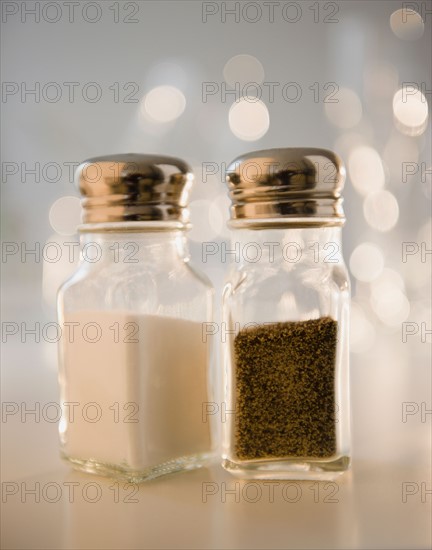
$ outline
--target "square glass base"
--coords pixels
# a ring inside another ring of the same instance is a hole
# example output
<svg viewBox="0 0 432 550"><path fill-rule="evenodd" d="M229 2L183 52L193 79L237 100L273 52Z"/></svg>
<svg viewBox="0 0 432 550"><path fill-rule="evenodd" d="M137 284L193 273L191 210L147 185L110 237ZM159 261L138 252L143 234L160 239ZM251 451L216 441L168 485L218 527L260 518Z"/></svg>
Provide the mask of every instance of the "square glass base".
<svg viewBox="0 0 432 550"><path fill-rule="evenodd" d="M131 483L141 483L158 477L176 472L191 470L208 465L215 456L211 453L202 453L192 455L182 456L166 462L138 470L131 469L126 465L118 465L100 462L94 459L84 459L72 457L62 454L62 459L72 466L76 470L124 481Z"/></svg>
<svg viewBox="0 0 432 550"><path fill-rule="evenodd" d="M350 468L350 457L346 456L342 456L333 460L313 459L291 459L261 460L234 462L228 459L223 460L222 465L225 469L235 476L244 479L309 480L321 480L330 481L335 479Z"/></svg>

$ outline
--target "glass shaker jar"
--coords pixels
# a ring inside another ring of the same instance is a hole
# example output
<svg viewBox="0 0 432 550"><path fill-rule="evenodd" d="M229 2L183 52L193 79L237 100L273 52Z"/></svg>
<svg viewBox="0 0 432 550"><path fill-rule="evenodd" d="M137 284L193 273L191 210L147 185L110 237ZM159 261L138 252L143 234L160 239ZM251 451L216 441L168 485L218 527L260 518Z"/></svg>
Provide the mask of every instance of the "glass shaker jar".
<svg viewBox="0 0 432 550"><path fill-rule="evenodd" d="M82 194L83 224L79 228L81 243L81 260L79 268L61 288L58 297L58 313L62 334L59 357L60 367L59 375L62 406L60 429L62 456L77 469L137 482L175 471L200 467L213 455L209 424L202 421L202 404L208 401L208 372L212 350L202 337L202 324L211 321L213 290L208 280L190 265L185 231L188 227L187 202L193 176L187 164L176 158L148 155L122 154L86 160L77 169L77 183Z"/></svg>
<svg viewBox="0 0 432 550"><path fill-rule="evenodd" d="M346 173L341 161L334 153L323 149L293 148L252 152L234 160L226 171L231 203L232 244L228 254L234 259L223 297L223 315L227 339L224 346L225 406L230 413L224 425L223 450L223 466L233 474L244 478L269 479L332 479L347 469L350 463L349 359L348 335L350 284L341 249L341 229L345 221L341 195Z"/></svg>

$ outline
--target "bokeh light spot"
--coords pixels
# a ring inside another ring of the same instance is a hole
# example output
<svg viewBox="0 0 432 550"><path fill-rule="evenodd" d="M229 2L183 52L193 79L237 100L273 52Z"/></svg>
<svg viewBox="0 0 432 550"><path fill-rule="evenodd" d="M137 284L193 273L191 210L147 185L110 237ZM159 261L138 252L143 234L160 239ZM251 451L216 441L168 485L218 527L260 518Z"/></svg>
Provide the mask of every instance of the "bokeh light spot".
<svg viewBox="0 0 432 550"><path fill-rule="evenodd" d="M240 139L247 141L252 141L260 139L268 131L270 123L269 114L267 107L262 101L252 97L245 96L231 106L229 113L229 126L234 135Z"/></svg>
<svg viewBox="0 0 432 550"><path fill-rule="evenodd" d="M399 216L399 208L397 200L392 193L386 190L380 190L367 196L364 201L363 208L364 216L367 222L372 228L383 232L391 230L397 223Z"/></svg>
<svg viewBox="0 0 432 550"><path fill-rule="evenodd" d="M428 104L423 92L411 84L406 84L396 92L393 98L393 111L398 129L407 134L412 135L419 135L424 132L427 124L428 114Z"/></svg>
<svg viewBox="0 0 432 550"><path fill-rule="evenodd" d="M348 166L350 178L355 188L361 195L365 196L372 192L379 190L384 186L385 180L385 174L382 162L380 156L376 150L368 146L361 146L354 149L348 159Z"/></svg>
<svg viewBox="0 0 432 550"><path fill-rule="evenodd" d="M335 94L334 98L335 102L325 102L324 105L325 112L330 122L339 128L346 129L356 126L360 121L362 117L362 107L361 102L357 94L352 90L348 88L340 88Z"/></svg>
<svg viewBox="0 0 432 550"><path fill-rule="evenodd" d="M251 55L241 54L233 57L225 64L223 71L224 78L227 84L234 88L237 82L242 87L249 83L254 82L260 84L264 81L264 70L262 65L258 59Z"/></svg>
<svg viewBox="0 0 432 550"><path fill-rule="evenodd" d="M366 242L357 246L352 253L349 262L351 272L358 281L365 282L370 282L377 278L382 273L384 266L384 258L381 249L373 243Z"/></svg>
<svg viewBox="0 0 432 550"><path fill-rule="evenodd" d="M73 235L76 233L77 227L81 222L81 204L79 198L72 196L66 196L58 199L51 206L49 213L49 221L52 228L58 235Z"/></svg>
<svg viewBox="0 0 432 550"><path fill-rule="evenodd" d="M424 23L420 14L412 9L404 7L393 12L390 18L390 26L394 34L399 38L403 40L415 40L421 37L424 31Z"/></svg>
<svg viewBox="0 0 432 550"><path fill-rule="evenodd" d="M164 123L172 121L181 116L185 109L186 105L186 99L182 92L177 87L164 85L156 87L149 91L144 98L142 106L144 114L148 116L153 121L160 123Z"/></svg>
<svg viewBox="0 0 432 550"><path fill-rule="evenodd" d="M210 242L214 240L222 230L223 220L220 211L214 208L211 200L203 199L198 199L191 202L189 207L192 226L188 236L192 241L199 242Z"/></svg>
<svg viewBox="0 0 432 550"><path fill-rule="evenodd" d="M381 292L375 297L371 299L371 305L377 316L383 323L391 327L400 326L401 323L407 319L410 309L410 305L408 300L404 293L397 287L393 285L387 285L382 287Z"/></svg>

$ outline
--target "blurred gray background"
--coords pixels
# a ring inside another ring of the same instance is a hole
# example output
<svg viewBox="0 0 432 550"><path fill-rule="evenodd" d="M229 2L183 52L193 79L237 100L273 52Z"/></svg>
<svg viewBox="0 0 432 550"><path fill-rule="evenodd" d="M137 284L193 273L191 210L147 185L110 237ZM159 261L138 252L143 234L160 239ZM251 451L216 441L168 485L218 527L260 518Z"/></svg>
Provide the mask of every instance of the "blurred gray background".
<svg viewBox="0 0 432 550"><path fill-rule="evenodd" d="M145 1L141 2L83 2L72 8L60 2L5 2L2 8L2 239L7 242L42 243L73 232L79 216L77 200L55 202L64 197L78 197L70 175L77 163L89 157L120 152L158 152L185 158L195 169L196 183L192 198L192 255L200 263L200 241L228 238L224 225L228 213L222 174L227 163L239 154L254 149L290 146L314 146L333 149L340 154L348 167L348 180L344 194L348 222L344 234L347 261L357 246L370 241L378 246L386 266L399 272L419 299L425 295L421 280L411 285L415 261L401 265L401 241L422 241L430 237L430 125L431 27L430 2L417 2L418 11L403 9L401 2L275 2L271 7L251 2ZM5 285L34 285L34 298L41 286L42 262L18 261L20 254L9 254L3 264ZM221 271L216 264L210 266L217 284ZM370 193L381 190L378 194L364 204ZM405 97L394 97L405 86Z"/></svg>

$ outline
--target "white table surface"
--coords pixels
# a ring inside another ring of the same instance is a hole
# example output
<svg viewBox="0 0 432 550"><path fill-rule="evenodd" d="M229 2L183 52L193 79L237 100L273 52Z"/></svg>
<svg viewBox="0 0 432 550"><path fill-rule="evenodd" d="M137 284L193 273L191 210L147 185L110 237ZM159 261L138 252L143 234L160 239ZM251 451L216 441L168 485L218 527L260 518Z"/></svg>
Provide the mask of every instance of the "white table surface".
<svg viewBox="0 0 432 550"><path fill-rule="evenodd" d="M89 549L130 548L431 548L431 531L430 457L431 415L412 415L402 421L402 402L430 403L430 381L429 348L418 340L411 345L401 343L400 334L392 333L381 337L370 352L352 356L353 469L332 484L305 482L274 482L274 485L236 480L215 463L210 467L160 478L133 488L106 479L72 471L59 459L57 425L28 415L25 422L16 414L2 419L2 547L10 549L45 548ZM58 402L55 344L26 342L11 338L3 347L2 376L3 402L14 402L29 409L37 403ZM34 318L22 302L23 311L6 307L6 319ZM40 501L31 492L35 489Z"/></svg>

